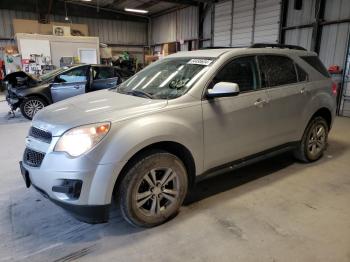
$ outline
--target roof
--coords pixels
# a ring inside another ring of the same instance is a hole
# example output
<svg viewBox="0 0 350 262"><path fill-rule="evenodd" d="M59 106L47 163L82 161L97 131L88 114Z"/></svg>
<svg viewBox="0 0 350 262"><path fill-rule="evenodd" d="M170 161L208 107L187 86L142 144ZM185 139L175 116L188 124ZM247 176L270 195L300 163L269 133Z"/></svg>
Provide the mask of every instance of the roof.
<svg viewBox="0 0 350 262"><path fill-rule="evenodd" d="M229 53L233 54L236 53L245 54L243 53L250 54L266 53L277 54L287 54L310 55L317 55L316 53L304 50L300 50L285 48L271 48L267 47L263 48L251 48L247 47L241 48L236 48L232 47L234 48L226 48L210 49L206 49L191 51L184 51L175 53L168 56L167 57L167 58L180 57L196 57L217 58L223 54L225 53Z"/></svg>

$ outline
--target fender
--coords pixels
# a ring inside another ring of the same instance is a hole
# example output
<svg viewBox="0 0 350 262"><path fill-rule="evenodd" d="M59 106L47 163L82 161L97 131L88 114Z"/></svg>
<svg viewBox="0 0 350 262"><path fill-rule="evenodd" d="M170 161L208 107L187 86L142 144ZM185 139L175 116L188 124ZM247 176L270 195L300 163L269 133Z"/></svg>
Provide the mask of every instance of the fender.
<svg viewBox="0 0 350 262"><path fill-rule="evenodd" d="M17 90L16 95L21 99L25 99L26 97L33 96L39 96L44 98L48 103L48 104L52 104L53 102L51 96L50 88L50 84L45 84L43 85L42 85L35 87L20 89Z"/></svg>
<svg viewBox="0 0 350 262"><path fill-rule="evenodd" d="M305 129L312 117L319 109L324 108L328 109L331 113L332 117L332 121L333 123L336 113L336 98L331 92L330 85L331 87L331 81L327 81L327 84L322 84L325 86L323 91L319 93L319 88L317 93L313 94L311 98L308 103L304 109L302 114L301 121L302 121L300 126L301 128L298 132L298 138L301 139L303 135ZM312 91L311 89L311 93L313 93Z"/></svg>
<svg viewBox="0 0 350 262"><path fill-rule="evenodd" d="M119 173L126 164L130 158L143 149L155 143L162 142L175 142L184 146L191 154L194 160L196 171L196 175L203 172L203 134L201 105L193 107L190 118L194 117L197 118L197 125L190 125L185 119L182 114L189 109L178 109L174 111L168 111L168 114L161 113L129 120L118 123L112 123L112 136L106 139L99 147L98 151L100 155L96 157L100 160L100 165L115 164L113 173L109 177L109 187L106 193L106 201L111 199L115 183L119 175Z"/></svg>

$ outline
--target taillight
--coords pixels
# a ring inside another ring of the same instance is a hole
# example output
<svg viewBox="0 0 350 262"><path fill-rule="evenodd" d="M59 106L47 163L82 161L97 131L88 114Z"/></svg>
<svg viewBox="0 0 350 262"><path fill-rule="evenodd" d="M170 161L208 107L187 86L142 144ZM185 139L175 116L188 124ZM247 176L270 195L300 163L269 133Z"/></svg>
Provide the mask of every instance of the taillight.
<svg viewBox="0 0 350 262"><path fill-rule="evenodd" d="M334 81L332 84L332 93L335 95L337 95L337 85Z"/></svg>

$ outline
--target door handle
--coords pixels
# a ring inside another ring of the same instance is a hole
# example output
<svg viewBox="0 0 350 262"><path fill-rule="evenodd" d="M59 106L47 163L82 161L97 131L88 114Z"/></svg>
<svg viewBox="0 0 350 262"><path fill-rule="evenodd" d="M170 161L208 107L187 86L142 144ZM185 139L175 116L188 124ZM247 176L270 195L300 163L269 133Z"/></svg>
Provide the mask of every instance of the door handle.
<svg viewBox="0 0 350 262"><path fill-rule="evenodd" d="M259 107L261 107L268 103L269 102L263 99L260 98L258 99L254 102L254 106Z"/></svg>
<svg viewBox="0 0 350 262"><path fill-rule="evenodd" d="M75 85L73 86L75 89L79 89L80 87L80 85Z"/></svg>

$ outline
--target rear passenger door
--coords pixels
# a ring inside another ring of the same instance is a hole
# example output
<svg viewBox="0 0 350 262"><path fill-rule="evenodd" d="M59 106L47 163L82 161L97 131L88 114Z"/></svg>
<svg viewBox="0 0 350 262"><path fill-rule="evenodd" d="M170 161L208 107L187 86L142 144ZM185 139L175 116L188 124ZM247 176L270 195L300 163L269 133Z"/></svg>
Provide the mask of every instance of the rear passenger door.
<svg viewBox="0 0 350 262"><path fill-rule="evenodd" d="M101 66L96 66L92 67L92 83L89 91L93 91L105 89L109 88L114 87L119 83L120 77L115 73L115 69L113 67Z"/></svg>
<svg viewBox="0 0 350 262"><path fill-rule="evenodd" d="M300 139L297 136L301 122L301 115L308 101L307 82L307 75L290 57L279 55L258 55L259 67L263 86L265 86L269 100L268 111L268 123L269 129L268 131L267 142L273 147L277 146Z"/></svg>

